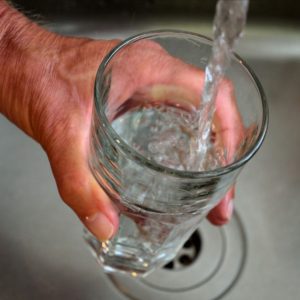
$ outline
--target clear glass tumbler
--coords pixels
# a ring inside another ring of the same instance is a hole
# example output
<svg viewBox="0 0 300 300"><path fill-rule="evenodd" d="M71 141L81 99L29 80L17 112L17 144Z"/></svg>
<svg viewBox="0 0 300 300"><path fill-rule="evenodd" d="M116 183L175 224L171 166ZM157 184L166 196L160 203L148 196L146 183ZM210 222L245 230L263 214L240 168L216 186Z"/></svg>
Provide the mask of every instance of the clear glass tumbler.
<svg viewBox="0 0 300 300"><path fill-rule="evenodd" d="M85 238L99 262L107 272L119 271L129 273L134 276L143 276L173 259L177 252L210 210L214 208L234 183L244 164L250 160L262 144L266 132L268 116L266 100L261 85L252 71L238 56L234 56L226 76L234 85L237 106L245 128L252 128L241 142L240 146L234 155L234 160L224 166L201 172L178 170L161 165L145 156L117 133L124 129L125 123L118 123L119 131L112 124L135 105L148 106L147 97L143 96L141 100L128 92L127 85L134 80L139 61L128 61L127 55L129 47L139 45L137 49L157 46L165 50L169 55L197 68L204 70L211 53L212 41L198 34L176 31L157 31L137 35L124 41L109 53L99 68L95 84L95 101L91 135L90 168L98 182L113 201L119 213L120 221L119 230L112 240L105 242L98 241L93 235L86 231ZM173 93L172 106L176 106L181 97ZM124 86L124 93L120 93L116 97L115 86ZM138 87L145 91L148 87ZM126 63L126 69L121 68Z"/></svg>

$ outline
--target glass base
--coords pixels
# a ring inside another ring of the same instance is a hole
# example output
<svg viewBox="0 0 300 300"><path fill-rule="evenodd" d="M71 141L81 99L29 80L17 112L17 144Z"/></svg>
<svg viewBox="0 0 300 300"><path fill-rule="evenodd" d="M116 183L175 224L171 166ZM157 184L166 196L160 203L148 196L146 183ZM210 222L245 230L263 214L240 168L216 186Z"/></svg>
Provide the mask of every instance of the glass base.
<svg viewBox="0 0 300 300"><path fill-rule="evenodd" d="M207 220L203 221L198 229L185 244L173 261L166 265L164 268L158 269L145 278L134 278L125 274L112 273L107 275L113 284L127 299L142 300L154 299L167 300L171 299L174 300L180 299L199 300L199 296L203 300L215 300L220 299L231 290L238 280L245 265L247 253L247 243L246 236L243 225L238 214L234 213L233 217L229 224L222 227L214 227Z"/></svg>
<svg viewBox="0 0 300 300"><path fill-rule="evenodd" d="M106 273L119 273L130 274L134 277L147 275L149 272L147 262L146 264L145 259L137 257L135 252L136 248L131 249L127 246L119 249L116 247L113 252L113 255L105 254L109 253L110 241L101 242L94 237L88 230L84 228L84 238L90 249L92 254L96 259ZM130 268L131 272L128 271L128 263L132 267Z"/></svg>

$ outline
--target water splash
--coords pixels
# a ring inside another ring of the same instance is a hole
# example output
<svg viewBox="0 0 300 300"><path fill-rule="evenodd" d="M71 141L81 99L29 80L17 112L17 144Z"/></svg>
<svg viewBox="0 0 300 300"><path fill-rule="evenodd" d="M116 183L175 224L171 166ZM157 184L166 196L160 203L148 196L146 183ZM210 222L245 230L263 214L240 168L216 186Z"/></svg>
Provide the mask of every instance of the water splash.
<svg viewBox="0 0 300 300"><path fill-rule="evenodd" d="M245 27L248 8L249 0L219 0L216 7L213 29L213 41L212 54L205 70L205 81L200 110L198 116L198 137L193 141L194 145L190 146L194 153L191 152L191 164L193 165L199 161L197 157L205 155L209 146L209 142L212 121L215 110L215 100L217 93L218 87L230 63L233 50ZM196 152L193 150L198 149Z"/></svg>

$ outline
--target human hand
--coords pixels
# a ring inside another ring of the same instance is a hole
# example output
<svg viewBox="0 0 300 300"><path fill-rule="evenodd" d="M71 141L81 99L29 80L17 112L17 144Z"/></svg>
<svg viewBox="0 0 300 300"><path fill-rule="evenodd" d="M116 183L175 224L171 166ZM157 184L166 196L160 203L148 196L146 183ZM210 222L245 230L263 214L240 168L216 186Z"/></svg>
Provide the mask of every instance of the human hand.
<svg viewBox="0 0 300 300"><path fill-rule="evenodd" d="M146 106L150 103L164 103L168 105L174 105L185 110L195 110L200 104L202 91L204 87L204 72L170 55L158 44L152 41L146 40L142 40L122 49L118 54L114 56L112 66L106 68L110 70L110 88L108 98L108 103L106 109L108 118L112 120L126 101L132 105L143 105L143 101ZM245 135L246 131L238 109L236 103L233 84L227 79L223 79L220 84L216 100L216 110L213 122L212 133L214 136L214 142L217 148L225 149L222 164L226 165L230 164L234 161L237 150L245 139ZM233 186L215 208L210 211L208 218L214 225L221 225L226 223L230 219L233 209L234 188Z"/></svg>
<svg viewBox="0 0 300 300"><path fill-rule="evenodd" d="M44 45L31 44L32 47L22 48L11 58L6 66L4 74L9 75L3 86L2 99L1 111L28 134L41 144L47 153L60 195L66 204L70 206L90 231L101 240L109 239L118 228L118 216L110 200L93 177L88 166L89 144L89 137L93 99L93 87L97 68L106 54L119 41L95 41L87 39L71 38L50 35L44 39ZM128 65L135 62L139 67L134 80L128 81L115 81L116 85L112 90L115 94L122 93L121 101L125 101L137 91L158 84L164 85L167 96L178 95L178 89L181 89L181 95L190 101L198 101L203 85L203 72L169 55L160 46L152 44L130 49L126 53ZM216 116L219 126L216 135L223 142L229 154L233 152L239 143L243 132L239 114L236 107L232 87L229 82L225 82L217 97L217 107ZM210 212L209 218L212 223L220 225L226 222L230 218L233 193L232 188L217 207ZM15 65L17 60L20 67L17 74L11 71L10 64ZM126 73L126 64L118 72ZM159 62L160 68L156 68Z"/></svg>

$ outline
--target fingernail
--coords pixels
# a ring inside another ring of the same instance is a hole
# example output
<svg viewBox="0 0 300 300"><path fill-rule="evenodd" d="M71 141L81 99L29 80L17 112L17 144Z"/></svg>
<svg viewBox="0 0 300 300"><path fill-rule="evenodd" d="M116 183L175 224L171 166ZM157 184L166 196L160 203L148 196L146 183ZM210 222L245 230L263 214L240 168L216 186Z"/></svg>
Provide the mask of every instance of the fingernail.
<svg viewBox="0 0 300 300"><path fill-rule="evenodd" d="M231 217L233 212L233 204L232 200L229 200L229 201L227 205L226 212L226 217L228 221Z"/></svg>
<svg viewBox="0 0 300 300"><path fill-rule="evenodd" d="M231 218L233 210L233 203L232 199L228 197L227 201L224 204L223 209L221 214L217 216L215 221L218 225L222 225L227 223Z"/></svg>
<svg viewBox="0 0 300 300"><path fill-rule="evenodd" d="M114 231L114 227L107 217L103 214L99 212L91 216L86 217L84 222L86 226L100 241L104 241L109 240L112 236Z"/></svg>

